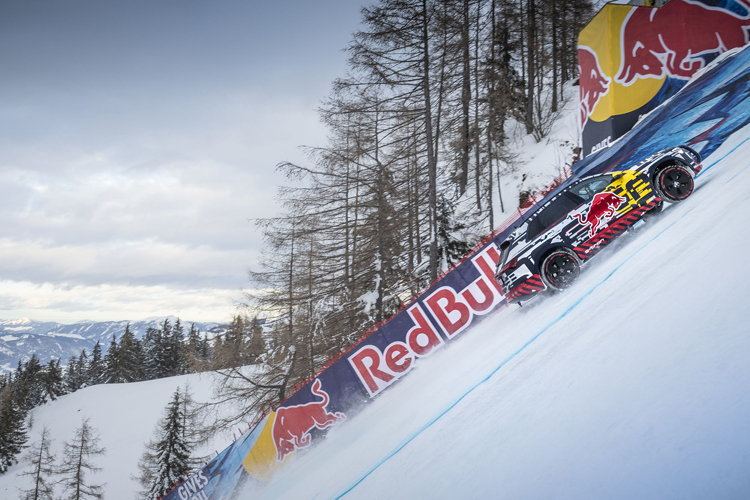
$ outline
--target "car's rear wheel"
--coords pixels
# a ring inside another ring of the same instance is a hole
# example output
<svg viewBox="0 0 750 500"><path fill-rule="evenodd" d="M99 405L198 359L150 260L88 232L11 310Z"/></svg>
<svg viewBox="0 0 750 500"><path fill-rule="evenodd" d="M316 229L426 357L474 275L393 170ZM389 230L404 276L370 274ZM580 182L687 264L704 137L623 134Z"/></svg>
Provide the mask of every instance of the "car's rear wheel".
<svg viewBox="0 0 750 500"><path fill-rule="evenodd" d="M566 248L558 248L553 251L544 258L541 265L541 277L546 286L554 290L562 290L569 287L578 278L580 271L581 260L570 250Z"/></svg>
<svg viewBox="0 0 750 500"><path fill-rule="evenodd" d="M674 163L667 166L657 172L654 181L654 188L659 197L668 202L675 203L684 200L692 193L694 186L693 178L686 166Z"/></svg>

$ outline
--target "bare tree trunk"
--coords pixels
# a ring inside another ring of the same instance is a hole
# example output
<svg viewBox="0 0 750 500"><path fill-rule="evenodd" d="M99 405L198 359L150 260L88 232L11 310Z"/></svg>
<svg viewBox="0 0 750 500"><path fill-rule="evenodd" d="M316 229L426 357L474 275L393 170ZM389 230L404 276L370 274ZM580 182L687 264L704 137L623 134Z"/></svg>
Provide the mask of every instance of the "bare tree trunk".
<svg viewBox="0 0 750 500"><path fill-rule="evenodd" d="M480 30L481 0L477 0L476 25L475 41L474 70L475 93L474 104L474 134L476 138L476 144L474 145L475 155L475 185L477 209L480 213L482 209L480 184L481 170L481 163L480 150L481 140L479 122L479 69L480 59L479 46Z"/></svg>
<svg viewBox="0 0 750 500"><path fill-rule="evenodd" d="M527 25L526 29L527 39L527 56L528 66L527 99L525 113L525 125L527 134L531 134L534 130L533 123L533 115L535 92L535 76L536 72L535 61L535 30L536 26L535 15L535 7L534 0L527 0Z"/></svg>
<svg viewBox="0 0 750 500"><path fill-rule="evenodd" d="M463 17L461 30L462 83L461 106L462 115L461 134L461 150L460 167L458 183L459 195L464 195L468 179L468 170L470 147L469 112L471 97L469 35L470 37L469 0L464 0L463 5Z"/></svg>
<svg viewBox="0 0 750 500"><path fill-rule="evenodd" d="M557 28L558 24L557 15L557 9L556 0L552 0L552 82L552 97L551 110L553 113L557 112L558 104L558 98L557 94L558 88L558 58L557 35Z"/></svg>
<svg viewBox="0 0 750 500"><path fill-rule="evenodd" d="M437 168L433 147L430 78L430 64L427 7L427 0L422 0L422 18L423 69L424 103L425 107L424 114L426 134L428 174L429 185L428 199L431 231L429 272L430 282L434 282L437 278L438 265L437 202Z"/></svg>

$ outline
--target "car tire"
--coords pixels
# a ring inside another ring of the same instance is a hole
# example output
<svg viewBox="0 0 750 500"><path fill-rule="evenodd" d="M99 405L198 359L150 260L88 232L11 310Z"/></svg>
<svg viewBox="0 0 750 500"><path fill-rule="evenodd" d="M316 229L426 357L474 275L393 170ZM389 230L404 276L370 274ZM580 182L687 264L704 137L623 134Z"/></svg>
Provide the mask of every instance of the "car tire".
<svg viewBox="0 0 750 500"><path fill-rule="evenodd" d="M692 193L694 186L693 178L688 168L681 164L677 163L672 163L661 169L655 174L654 178L653 187L656 194L663 200L672 203L676 203L685 199Z"/></svg>
<svg viewBox="0 0 750 500"><path fill-rule="evenodd" d="M540 273L542 280L547 287L553 290L559 291L568 288L578 277L580 270L581 260L575 253L566 248L557 248L550 253L542 260L540 268Z"/></svg>

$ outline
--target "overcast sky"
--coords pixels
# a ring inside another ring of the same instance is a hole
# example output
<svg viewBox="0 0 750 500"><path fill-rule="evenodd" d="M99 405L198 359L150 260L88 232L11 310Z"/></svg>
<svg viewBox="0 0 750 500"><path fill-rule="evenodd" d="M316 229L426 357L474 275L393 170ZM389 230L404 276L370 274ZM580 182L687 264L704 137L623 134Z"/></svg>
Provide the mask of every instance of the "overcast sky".
<svg viewBox="0 0 750 500"><path fill-rule="evenodd" d="M249 219L274 215L276 186L284 180L274 173L275 165L282 160L303 161L299 145L323 145L326 132L318 122L316 108L329 91L331 81L345 72L345 47L359 25L361 1L212 1L172 0L144 1L58 0L54 1L4 0L0 3L0 319L25 317L67 323L83 320L135 320L168 313L193 321L227 321L235 311L234 302L248 285L246 270L255 263L262 241Z"/></svg>

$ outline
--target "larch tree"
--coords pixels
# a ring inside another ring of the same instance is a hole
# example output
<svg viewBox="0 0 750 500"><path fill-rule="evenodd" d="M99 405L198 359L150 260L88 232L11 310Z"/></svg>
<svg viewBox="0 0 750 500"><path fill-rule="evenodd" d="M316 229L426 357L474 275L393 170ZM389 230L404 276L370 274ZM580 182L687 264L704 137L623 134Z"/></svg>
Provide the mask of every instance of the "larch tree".
<svg viewBox="0 0 750 500"><path fill-rule="evenodd" d="M55 456L50 451L51 440L48 428L44 427L40 435L40 440L35 444L30 447L25 459L27 466L26 470L18 475L30 478L32 484L30 489L20 489L21 500L52 500L54 492L53 476L57 473L57 469L55 465Z"/></svg>
<svg viewBox="0 0 750 500"><path fill-rule="evenodd" d="M89 474L99 472L103 470L94 464L94 458L103 455L106 450L99 445L100 439L96 430L89 423L89 419L84 419L72 440L64 443L62 462L58 471L64 491L63 500L77 500L94 499L101 500L103 496L103 484L92 484L88 478Z"/></svg>

